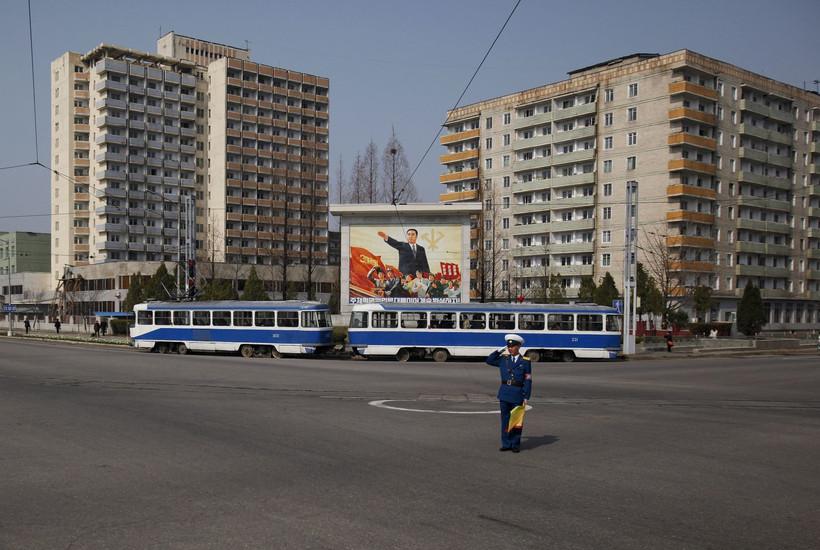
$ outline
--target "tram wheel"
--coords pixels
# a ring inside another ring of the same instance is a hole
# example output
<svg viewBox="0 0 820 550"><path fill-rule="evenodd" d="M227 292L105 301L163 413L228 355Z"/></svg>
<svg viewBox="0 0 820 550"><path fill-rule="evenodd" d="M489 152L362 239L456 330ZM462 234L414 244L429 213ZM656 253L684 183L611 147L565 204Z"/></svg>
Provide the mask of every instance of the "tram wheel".
<svg viewBox="0 0 820 550"><path fill-rule="evenodd" d="M435 362L443 363L448 360L450 355L448 351L444 349L437 349L432 353L432 357Z"/></svg>
<svg viewBox="0 0 820 550"><path fill-rule="evenodd" d="M528 359L529 359L531 363L536 363L540 361L541 359L541 355L539 351L537 350L530 350L525 354Z"/></svg>
<svg viewBox="0 0 820 550"><path fill-rule="evenodd" d="M282 358L282 354L276 350L276 348L272 346L270 352L270 356L273 358L278 359Z"/></svg>
<svg viewBox="0 0 820 550"><path fill-rule="evenodd" d="M406 348L402 348L397 351L395 358L396 357L397 362L406 362L410 360L411 355L410 351Z"/></svg>
<svg viewBox="0 0 820 550"><path fill-rule="evenodd" d="M169 353L169 349L168 344L164 343L159 343L155 345L155 346L157 353L165 354Z"/></svg>
<svg viewBox="0 0 820 550"><path fill-rule="evenodd" d="M253 346L249 345L244 345L240 346L239 351L242 357L247 358L253 358L254 356L255 351Z"/></svg>
<svg viewBox="0 0 820 550"><path fill-rule="evenodd" d="M564 351L561 357L563 362L574 362L576 358L574 353L571 351Z"/></svg>
<svg viewBox="0 0 820 550"><path fill-rule="evenodd" d="M184 343L179 343L177 346L176 350L178 354L183 355L184 355L188 354L190 350L189 349Z"/></svg>

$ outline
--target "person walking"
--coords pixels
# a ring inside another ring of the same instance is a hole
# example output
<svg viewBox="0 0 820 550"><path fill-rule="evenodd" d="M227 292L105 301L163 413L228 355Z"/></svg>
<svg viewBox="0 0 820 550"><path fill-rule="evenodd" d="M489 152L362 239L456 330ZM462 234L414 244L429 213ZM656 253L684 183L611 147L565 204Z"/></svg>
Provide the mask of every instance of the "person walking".
<svg viewBox="0 0 820 550"><path fill-rule="evenodd" d="M93 326L93 336L95 337L99 337L101 328L101 324L99 320L95 320L95 322Z"/></svg>
<svg viewBox="0 0 820 550"><path fill-rule="evenodd" d="M106 319L104 318L103 318L100 323L100 330L103 337L106 336L108 327L108 323Z"/></svg>
<svg viewBox="0 0 820 550"><path fill-rule="evenodd" d="M519 427L509 431L510 413L514 407L521 405L526 406L531 395L532 385L531 362L520 354L520 348L524 341L522 337L516 334L507 334L505 337L506 347L491 353L486 360L487 364L499 369L501 382L497 395L499 401L501 416L501 446L499 451L511 451L515 453L520 451L522 431Z"/></svg>
<svg viewBox="0 0 820 550"><path fill-rule="evenodd" d="M26 317L24 320L24 322L25 334L28 335L30 331L31 325L29 319Z"/></svg>
<svg viewBox="0 0 820 550"><path fill-rule="evenodd" d="M59 334L60 333L61 323L58 317L54 322L54 326L57 334Z"/></svg>
<svg viewBox="0 0 820 550"><path fill-rule="evenodd" d="M667 348L667 352L671 352L674 345L672 332L671 330L667 332L665 336L665 340Z"/></svg>

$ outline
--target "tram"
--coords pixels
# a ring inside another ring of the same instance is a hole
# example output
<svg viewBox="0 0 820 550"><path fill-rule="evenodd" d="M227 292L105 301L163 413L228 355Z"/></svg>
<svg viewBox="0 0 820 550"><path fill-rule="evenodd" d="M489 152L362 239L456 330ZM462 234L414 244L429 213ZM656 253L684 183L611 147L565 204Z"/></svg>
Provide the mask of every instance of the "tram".
<svg viewBox="0 0 820 550"><path fill-rule="evenodd" d="M135 323L130 332L135 347L163 353L214 352L238 352L245 357L264 355L277 357L282 354L307 354L320 353L331 347L332 326L328 306L317 302L279 301L150 302L134 305Z"/></svg>
<svg viewBox="0 0 820 550"><path fill-rule="evenodd" d="M522 351L533 361L554 359L570 362L576 359L616 359L621 350L621 332L622 316L613 308L595 305L537 304L418 304L371 304L355 305L352 310L348 338L354 353L366 356L393 356L400 361L430 356L437 362L445 362L451 357L484 357L503 346L505 334L514 332L526 339Z"/></svg>

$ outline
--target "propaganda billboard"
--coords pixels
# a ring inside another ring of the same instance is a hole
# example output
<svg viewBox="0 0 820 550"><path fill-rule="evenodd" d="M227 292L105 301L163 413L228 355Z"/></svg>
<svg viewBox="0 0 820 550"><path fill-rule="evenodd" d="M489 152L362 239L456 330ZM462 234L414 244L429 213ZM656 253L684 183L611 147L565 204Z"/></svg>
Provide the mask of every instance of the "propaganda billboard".
<svg viewBox="0 0 820 550"><path fill-rule="evenodd" d="M349 303L354 304L381 302L404 303L423 302L458 303L462 302L462 224L427 224L408 226L388 225L356 225L350 227L350 270Z"/></svg>

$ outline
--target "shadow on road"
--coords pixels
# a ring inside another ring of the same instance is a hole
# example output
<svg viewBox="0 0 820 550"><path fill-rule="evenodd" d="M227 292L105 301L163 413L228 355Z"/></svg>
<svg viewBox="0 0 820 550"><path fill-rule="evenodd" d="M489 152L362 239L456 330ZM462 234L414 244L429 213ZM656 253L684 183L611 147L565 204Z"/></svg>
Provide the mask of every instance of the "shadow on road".
<svg viewBox="0 0 820 550"><path fill-rule="evenodd" d="M522 439L522 449L533 449L538 447L553 444L561 439L552 435L544 435L542 436L537 436L533 437L523 436Z"/></svg>

